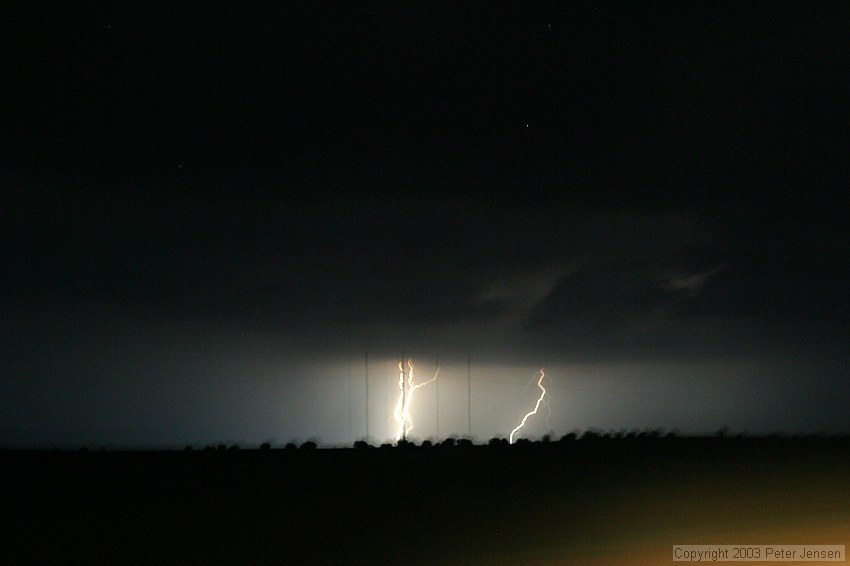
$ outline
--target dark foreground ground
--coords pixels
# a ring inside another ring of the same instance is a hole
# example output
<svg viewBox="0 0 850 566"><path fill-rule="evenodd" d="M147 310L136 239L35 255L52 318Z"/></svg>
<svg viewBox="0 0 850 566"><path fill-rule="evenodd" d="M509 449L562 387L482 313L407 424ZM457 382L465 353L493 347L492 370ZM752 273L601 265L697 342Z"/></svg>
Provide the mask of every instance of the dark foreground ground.
<svg viewBox="0 0 850 566"><path fill-rule="evenodd" d="M145 452L0 451L4 543L0 549L1 564L210 564L671 564L673 544L850 544L850 439L824 438L601 438L518 445L307 450L256 450Z"/></svg>

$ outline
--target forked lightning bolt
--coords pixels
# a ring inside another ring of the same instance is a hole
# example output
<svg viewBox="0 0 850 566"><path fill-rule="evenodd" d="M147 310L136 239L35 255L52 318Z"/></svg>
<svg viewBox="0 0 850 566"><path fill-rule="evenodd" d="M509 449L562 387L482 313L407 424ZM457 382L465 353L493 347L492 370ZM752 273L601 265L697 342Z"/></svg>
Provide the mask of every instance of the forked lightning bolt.
<svg viewBox="0 0 850 566"><path fill-rule="evenodd" d="M407 393L405 397L404 371L401 361L399 364L400 373L398 382L399 390L399 395L394 412L394 416L398 425L395 438L398 441L405 437L413 428L413 423L411 415L411 406L415 391L420 388L433 382L437 379L439 372L439 367L437 367L434 377L427 381L417 384L414 379L414 367L412 360L408 360L408 372Z"/></svg>
<svg viewBox="0 0 850 566"><path fill-rule="evenodd" d="M514 436L526 423L527 419L531 416L536 414L546 394L546 389L541 385L545 375L543 369L541 369L539 377L537 381L537 385L541 392L540 396L537 401L533 410L527 413L523 418L520 424L510 432L509 439L509 444L513 444L514 440Z"/></svg>

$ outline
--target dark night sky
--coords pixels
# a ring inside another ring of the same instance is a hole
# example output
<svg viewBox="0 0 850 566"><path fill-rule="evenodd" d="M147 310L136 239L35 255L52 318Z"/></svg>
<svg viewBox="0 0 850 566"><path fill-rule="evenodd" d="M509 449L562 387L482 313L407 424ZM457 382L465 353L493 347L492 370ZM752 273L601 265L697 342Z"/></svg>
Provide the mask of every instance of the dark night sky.
<svg viewBox="0 0 850 566"><path fill-rule="evenodd" d="M846 147L850 23L840 3L609 2L571 3L180 3L165 5L60 2L21 4L4 16L1 244L0 445L134 445L305 440L349 441L363 436L364 351L371 351L372 437L388 437L394 361L402 349L424 362L442 357L442 434L466 432L466 352L472 353L476 437L506 435L534 398L524 385L545 365L552 389L550 420L529 432L658 427L701 433L725 426L755 432L850 431L850 385ZM422 392L422 412L434 412L435 392ZM435 417L420 433L435 435Z"/></svg>

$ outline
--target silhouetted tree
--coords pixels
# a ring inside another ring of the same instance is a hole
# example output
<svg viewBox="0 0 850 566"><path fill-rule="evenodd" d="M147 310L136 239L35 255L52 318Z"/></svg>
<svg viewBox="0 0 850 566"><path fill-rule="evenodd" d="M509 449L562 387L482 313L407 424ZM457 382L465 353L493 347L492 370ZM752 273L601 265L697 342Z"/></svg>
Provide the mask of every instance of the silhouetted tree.
<svg viewBox="0 0 850 566"><path fill-rule="evenodd" d="M265 442L260 445L260 450L265 451L270 450L271 448L271 446L269 442Z"/></svg>
<svg viewBox="0 0 850 566"><path fill-rule="evenodd" d="M317 446L316 442L312 441L307 441L303 443L302 443L300 447L300 450L307 450L309 451L314 450L318 447Z"/></svg>

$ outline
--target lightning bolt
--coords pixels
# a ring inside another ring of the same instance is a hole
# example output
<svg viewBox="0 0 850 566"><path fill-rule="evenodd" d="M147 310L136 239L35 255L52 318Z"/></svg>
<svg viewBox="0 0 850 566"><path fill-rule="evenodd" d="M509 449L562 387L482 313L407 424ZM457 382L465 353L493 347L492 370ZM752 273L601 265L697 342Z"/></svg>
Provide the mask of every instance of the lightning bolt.
<svg viewBox="0 0 850 566"><path fill-rule="evenodd" d="M537 401L533 410L527 413L523 418L520 424L510 432L509 439L509 444L513 444L515 433L522 429L529 417L536 414L546 394L546 390L542 384L545 374L543 369L541 369L539 377L537 381L537 385L541 392L540 396Z"/></svg>
<svg viewBox="0 0 850 566"><path fill-rule="evenodd" d="M552 395L547 391L546 397L541 404L542 408L546 409L546 414L545 423L547 428L550 428L551 408ZM523 395L524 397L527 393L529 386L530 386L537 381L537 375L528 380L523 390Z"/></svg>
<svg viewBox="0 0 850 566"><path fill-rule="evenodd" d="M404 427L405 423L404 416L404 409L403 405L404 399L404 371L402 363L400 361L398 365L399 369L399 377L398 382L399 392L397 401L394 412L394 417L398 425L396 436L396 441L400 440L404 433Z"/></svg>
<svg viewBox="0 0 850 566"><path fill-rule="evenodd" d="M414 367L412 360L408 360L408 371L407 394L405 397L404 390L405 386L404 379L404 371L401 361L398 366L400 371L398 383L399 389L399 395L394 412L394 416L398 425L395 439L398 441L405 437L413 428L413 421L411 415L411 405L416 390L435 381L439 374L439 367L437 367L434 377L427 381L416 384L414 378Z"/></svg>

